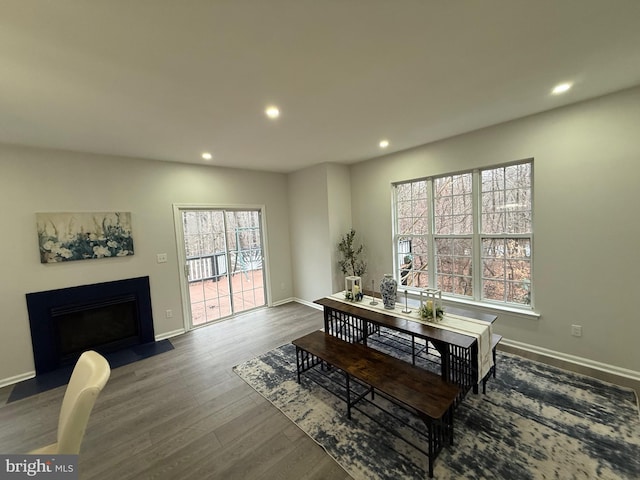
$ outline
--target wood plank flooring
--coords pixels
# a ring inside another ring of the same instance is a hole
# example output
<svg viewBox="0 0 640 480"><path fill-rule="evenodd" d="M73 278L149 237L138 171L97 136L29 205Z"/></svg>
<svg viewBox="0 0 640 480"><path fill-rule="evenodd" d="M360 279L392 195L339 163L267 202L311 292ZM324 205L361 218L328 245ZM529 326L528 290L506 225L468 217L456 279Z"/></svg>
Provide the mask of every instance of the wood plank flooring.
<svg viewBox="0 0 640 480"><path fill-rule="evenodd" d="M312 440L236 375L232 371L233 366L322 327L322 312L295 302L278 307L258 310L172 338L175 350L114 370L92 413L80 456L80 478L84 480L141 479L172 480L191 479L258 480L289 479L348 480L350 476ZM55 441L59 410L65 386L6 405L12 386L0 389L0 453L23 453ZM634 388L640 393L637 382L627 386L619 377L602 379ZM532 359L553 364L549 359L533 355ZM601 379L599 372L582 372ZM526 352L512 351L527 357ZM571 365L556 365L570 369Z"/></svg>
<svg viewBox="0 0 640 480"><path fill-rule="evenodd" d="M83 443L79 463L82 480L174 479L270 479L346 480L352 478L313 441L274 407L231 371L233 366L322 327L322 312L299 304L290 303L279 307L257 310L171 339L175 350L113 370L109 381L94 407ZM59 410L65 386L10 404L5 404L11 387L0 390L0 453L24 453L34 448L54 442Z"/></svg>

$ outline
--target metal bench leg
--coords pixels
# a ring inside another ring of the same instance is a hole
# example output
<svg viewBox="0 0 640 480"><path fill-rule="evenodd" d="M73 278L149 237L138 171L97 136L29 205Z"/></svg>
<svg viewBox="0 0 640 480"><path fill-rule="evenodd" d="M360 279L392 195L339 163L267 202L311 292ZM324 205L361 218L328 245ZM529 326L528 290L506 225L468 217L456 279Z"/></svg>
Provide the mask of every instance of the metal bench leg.
<svg viewBox="0 0 640 480"><path fill-rule="evenodd" d="M433 476L433 465L435 453L435 439L434 437L435 431L432 420L427 422L428 428L428 437L429 435L428 443L428 465L429 477L432 478Z"/></svg>
<svg viewBox="0 0 640 480"><path fill-rule="evenodd" d="M346 390L347 412L347 418L351 420L351 409L352 403L351 405L350 384L350 378L349 374L345 373L346 385Z"/></svg>
<svg viewBox="0 0 640 480"><path fill-rule="evenodd" d="M449 409L446 415L447 417L447 429L449 437L449 443L452 447L454 444L454 415L453 404Z"/></svg>

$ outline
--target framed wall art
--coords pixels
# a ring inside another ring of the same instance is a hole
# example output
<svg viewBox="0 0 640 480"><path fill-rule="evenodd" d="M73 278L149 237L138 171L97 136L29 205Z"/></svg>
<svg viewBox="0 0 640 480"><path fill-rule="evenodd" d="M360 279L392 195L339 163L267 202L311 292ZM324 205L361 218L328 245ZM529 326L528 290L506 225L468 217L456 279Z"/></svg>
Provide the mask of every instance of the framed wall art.
<svg viewBox="0 0 640 480"><path fill-rule="evenodd" d="M78 213L36 213L36 217L40 256L41 263L55 263L69 261L128 256L134 254L130 212L82 212Z"/></svg>

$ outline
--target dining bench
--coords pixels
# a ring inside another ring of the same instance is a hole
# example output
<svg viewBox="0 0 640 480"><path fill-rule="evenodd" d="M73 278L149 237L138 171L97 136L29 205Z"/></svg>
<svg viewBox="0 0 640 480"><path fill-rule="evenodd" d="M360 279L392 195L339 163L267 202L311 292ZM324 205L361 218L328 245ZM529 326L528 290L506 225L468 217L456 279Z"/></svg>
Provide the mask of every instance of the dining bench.
<svg viewBox="0 0 640 480"><path fill-rule="evenodd" d="M426 426L426 434L428 450L416 445L396 431L392 432L416 448L428 457L429 465L429 476L433 477L433 462L447 440L453 445L453 423L454 403L459 392L459 387L444 380L438 375L360 343L350 343L319 330L292 341L296 348L297 380L301 384L301 374L315 367L338 369L344 377L347 408L347 416L350 420L352 408L359 410L356 404L370 395L372 403L376 393L398 406L415 414ZM366 388L357 394L353 389L353 382Z"/></svg>

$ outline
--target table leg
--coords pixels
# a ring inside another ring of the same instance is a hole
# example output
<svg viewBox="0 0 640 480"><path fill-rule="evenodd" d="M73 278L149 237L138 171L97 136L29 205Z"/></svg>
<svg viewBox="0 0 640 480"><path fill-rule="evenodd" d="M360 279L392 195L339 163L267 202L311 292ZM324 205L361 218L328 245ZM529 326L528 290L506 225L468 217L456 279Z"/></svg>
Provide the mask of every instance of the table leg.
<svg viewBox="0 0 640 480"><path fill-rule="evenodd" d="M366 347L367 345L368 333L369 329L368 325L368 321L363 319L362 321L363 331L363 343Z"/></svg>
<svg viewBox="0 0 640 480"><path fill-rule="evenodd" d="M477 340L473 345L471 349L472 378L473 384L473 393L478 395L479 391L479 371L480 373L478 362L478 345Z"/></svg>
<svg viewBox="0 0 640 480"><path fill-rule="evenodd" d="M431 340L432 343L440 355L441 363L441 375L444 380L448 381L452 381L450 369L450 352L447 343Z"/></svg>
<svg viewBox="0 0 640 480"><path fill-rule="evenodd" d="M415 336L413 335L411 335L412 343L412 364L415 365L416 352L415 351Z"/></svg>
<svg viewBox="0 0 640 480"><path fill-rule="evenodd" d="M329 309L325 307L324 310L324 329L325 333L330 334L332 334L331 330L329 328L329 319L330 313Z"/></svg>

